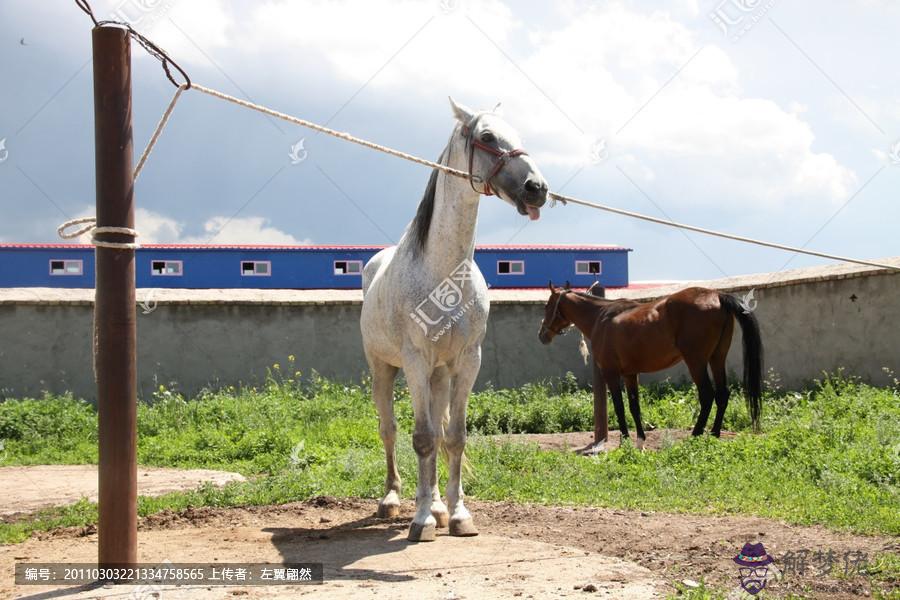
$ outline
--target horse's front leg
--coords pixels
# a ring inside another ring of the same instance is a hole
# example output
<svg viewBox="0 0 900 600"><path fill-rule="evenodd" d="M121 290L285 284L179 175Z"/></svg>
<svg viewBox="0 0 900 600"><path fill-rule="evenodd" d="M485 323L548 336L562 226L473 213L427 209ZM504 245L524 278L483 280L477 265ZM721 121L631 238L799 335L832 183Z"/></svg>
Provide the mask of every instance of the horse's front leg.
<svg viewBox="0 0 900 600"><path fill-rule="evenodd" d="M449 458L449 476L446 495L449 506L450 515L449 532L455 536L474 536L478 534L471 515L464 504L464 494L461 479L461 468L464 456L467 435L466 426L467 404L469 395L479 372L481 361L481 347L475 347L462 356L455 365L455 376L450 395L450 416L448 429L445 435L445 444Z"/></svg>
<svg viewBox="0 0 900 600"><path fill-rule="evenodd" d="M593 442L579 451L583 455L590 456L598 454L605 451L608 439L607 389L602 370L597 363L593 360L593 404L594 438Z"/></svg>
<svg viewBox="0 0 900 600"><path fill-rule="evenodd" d="M431 393L431 407L432 425L435 432L435 444L437 449L442 448L444 437L444 430L447 424L446 420L450 399L450 379L448 370L446 366L435 368L430 381ZM431 514L435 517L438 528L448 527L449 515L447 507L441 499L436 457L433 476Z"/></svg>
<svg viewBox="0 0 900 600"><path fill-rule="evenodd" d="M418 458L418 475L416 499L416 512L408 534L408 541L435 541L436 520L431 511L433 496L434 477L436 470L436 441L431 412L431 367L421 356L413 356L404 360L404 371L407 379L413 407L414 418L413 446Z"/></svg>
<svg viewBox="0 0 900 600"><path fill-rule="evenodd" d="M637 438L635 444L637 449L642 450L645 444L646 439L642 424L642 420L639 402L639 397L638 378L637 374L624 375L625 384L629 401L630 411L634 420Z"/></svg>

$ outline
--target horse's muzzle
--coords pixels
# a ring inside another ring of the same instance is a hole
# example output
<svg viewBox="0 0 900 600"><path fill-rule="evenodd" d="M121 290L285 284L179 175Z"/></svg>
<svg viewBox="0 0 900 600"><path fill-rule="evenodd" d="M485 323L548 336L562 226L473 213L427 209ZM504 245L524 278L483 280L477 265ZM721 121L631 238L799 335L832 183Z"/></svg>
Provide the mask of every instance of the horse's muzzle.
<svg viewBox="0 0 900 600"><path fill-rule="evenodd" d="M539 332L538 336L541 343L545 345L549 344L552 340L553 336L548 328L542 326Z"/></svg>

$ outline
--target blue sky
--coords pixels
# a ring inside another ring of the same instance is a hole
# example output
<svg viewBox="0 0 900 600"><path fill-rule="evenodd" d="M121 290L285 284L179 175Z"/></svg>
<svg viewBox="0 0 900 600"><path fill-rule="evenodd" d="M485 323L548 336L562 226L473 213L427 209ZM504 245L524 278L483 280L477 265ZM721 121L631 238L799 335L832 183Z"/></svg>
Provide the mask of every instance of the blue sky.
<svg viewBox="0 0 900 600"><path fill-rule="evenodd" d="M418 2L159 0L93 1L98 16L125 18L167 50L199 83L428 158L438 156L453 125L447 95L477 109L502 104L505 117L521 134L554 190L628 209L745 235L862 258L899 255L897 192L900 174L900 85L891 62L900 52L900 5L889 0L845 0L829 3L777 0L699 0L530 3L452 0ZM185 94L137 186L138 226L144 242L380 244L396 241L411 218L429 175L426 169L247 111L193 91ZM0 135L6 150L0 152L0 242L55 241L55 227L67 218L93 213L93 121L89 20L69 1L0 0ZM632 279L698 279L825 263L780 252L682 232L576 206L550 208L533 224L496 198L484 198L479 216L478 243L611 243L632 247ZM134 118L136 151L142 149L174 90L155 61L134 47ZM302 139L307 159L292 165L291 147Z"/></svg>

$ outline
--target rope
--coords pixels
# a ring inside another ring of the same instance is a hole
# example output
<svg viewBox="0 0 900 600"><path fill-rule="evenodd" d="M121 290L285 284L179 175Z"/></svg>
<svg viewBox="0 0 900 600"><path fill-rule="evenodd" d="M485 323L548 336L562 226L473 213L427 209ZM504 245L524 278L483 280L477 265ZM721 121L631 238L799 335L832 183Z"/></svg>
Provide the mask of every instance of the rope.
<svg viewBox="0 0 900 600"><path fill-rule="evenodd" d="M339 131L253 103L198 84L192 84L191 88L209 95L261 113L277 118L375 150L441 171L459 177L468 178L469 174L465 172L385 146L354 136L346 132Z"/></svg>
<svg viewBox="0 0 900 600"><path fill-rule="evenodd" d="M571 203L585 206L655 223L692 231L703 234L787 251L846 262L892 270L900 271L900 266L840 256L806 249L747 237L708 229L642 214L551 192L550 196L564 204Z"/></svg>
<svg viewBox="0 0 900 600"><path fill-rule="evenodd" d="M642 214L553 192L549 192L552 203L558 201L564 205L571 203L671 227L683 229L703 234L791 252L896 271L900 271L900 266L846 257L757 239L708 229ZM372 149L435 169L462 178L470 178L468 173L366 140L354 136L346 132L342 132L253 103L198 84L192 84L191 88L209 95L255 111L317 131Z"/></svg>
<svg viewBox="0 0 900 600"><path fill-rule="evenodd" d="M111 25L120 27L126 30L130 36L136 41L152 56L160 61L167 77L171 83L177 87L184 85L190 88L191 84L190 79L184 70L161 48L153 42L137 31L128 23L123 21L109 20L98 20L95 15L92 8L87 0L75 0L77 6L88 15L95 27L102 27ZM180 84L175 80L170 69L169 65L173 66L180 74L186 83Z"/></svg>
<svg viewBox="0 0 900 600"><path fill-rule="evenodd" d="M141 246L136 243L131 243L109 242L96 239L97 234L121 234L136 237L139 235L135 229L123 227L114 227L110 226L96 227L96 217L84 217L67 221L58 227L57 232L60 237L64 239L72 239L88 232L92 234L91 243L96 246L114 249L122 249L135 250ZM87 224L72 232L67 232L66 230L76 225L81 225Z"/></svg>
<svg viewBox="0 0 900 600"><path fill-rule="evenodd" d="M156 127L134 170L133 177L136 182L144 166L169 119L179 98L185 89L189 89L189 84L182 84L176 91L165 112Z"/></svg>
<svg viewBox="0 0 900 600"><path fill-rule="evenodd" d="M113 233L129 235L136 237L140 234L134 229L121 227L96 227L96 217L85 217L67 221L58 227L58 235L63 239L73 239L88 232L92 232L91 243L95 246L116 249L122 249L135 250L141 246L136 243L128 243L108 242L96 239L96 234ZM156 127L134 170L133 181L137 180L144 166L168 122L181 93L188 88L188 84L182 84L177 90ZM86 225L72 232L65 231L75 225Z"/></svg>

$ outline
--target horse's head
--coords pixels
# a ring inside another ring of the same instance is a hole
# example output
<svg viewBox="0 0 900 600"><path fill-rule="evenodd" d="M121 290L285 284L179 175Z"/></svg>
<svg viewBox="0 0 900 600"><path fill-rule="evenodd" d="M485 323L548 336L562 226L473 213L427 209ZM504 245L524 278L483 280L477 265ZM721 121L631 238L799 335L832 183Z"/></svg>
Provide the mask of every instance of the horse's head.
<svg viewBox="0 0 900 600"><path fill-rule="evenodd" d="M571 291L568 285L564 288L555 288L551 281L549 287L551 294L545 306L545 314L539 332L539 339L544 344L549 344L555 336L561 333L573 323L562 314L559 308L560 301L564 295Z"/></svg>
<svg viewBox="0 0 900 600"><path fill-rule="evenodd" d="M450 98L455 117L460 123L459 133L465 140L470 181L473 188L486 195L494 194L515 207L521 215L528 215L531 220L540 219L540 209L547 201L548 185L534 161L521 147L521 140L517 132L495 112L475 112L457 103Z"/></svg>

